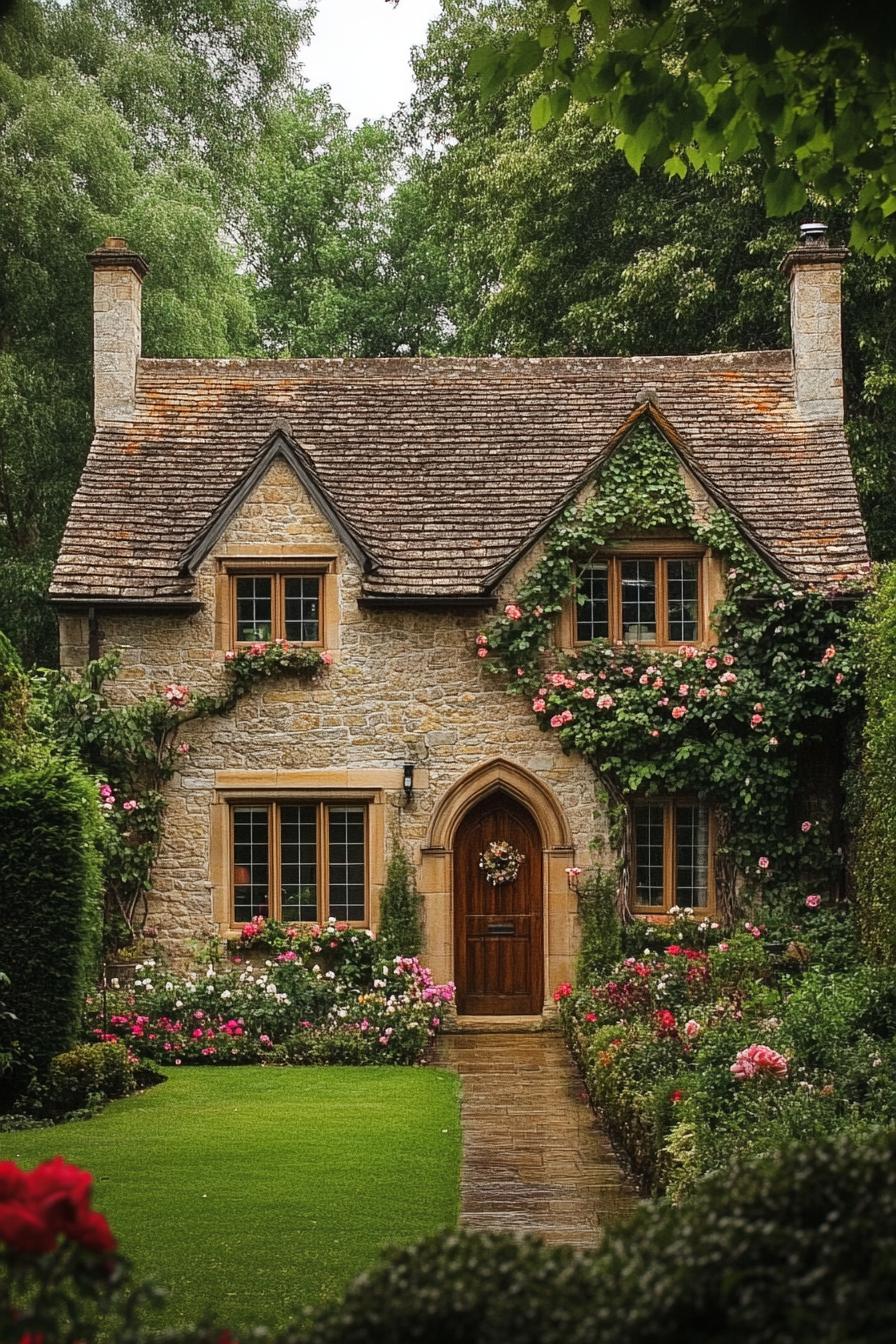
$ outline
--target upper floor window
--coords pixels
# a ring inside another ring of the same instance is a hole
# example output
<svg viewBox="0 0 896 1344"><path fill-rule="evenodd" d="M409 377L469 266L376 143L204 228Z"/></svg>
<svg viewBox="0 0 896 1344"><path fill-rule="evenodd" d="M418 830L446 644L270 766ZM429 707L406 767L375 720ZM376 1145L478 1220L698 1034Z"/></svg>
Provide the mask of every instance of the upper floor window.
<svg viewBox="0 0 896 1344"><path fill-rule="evenodd" d="M283 639L290 643L321 644L321 578L319 574L279 573L240 573L231 575L233 644L239 644Z"/></svg>
<svg viewBox="0 0 896 1344"><path fill-rule="evenodd" d="M230 808L231 826L232 886L231 916L234 923L245 923L259 915L294 922L323 922L329 917L359 923L367 919L367 809L363 802L271 801L233 803Z"/></svg>
<svg viewBox="0 0 896 1344"><path fill-rule="evenodd" d="M578 602L576 614L576 643L585 643L597 639L645 645L677 645L701 642L704 637L702 610L702 566L700 553L643 555L624 553L597 558L580 570L578 581Z"/></svg>
<svg viewBox="0 0 896 1344"><path fill-rule="evenodd" d="M709 908L712 904L711 839L711 820L708 806L697 801L677 798L664 800L637 802L631 807L632 851L632 892L635 911L661 913L675 906L699 909Z"/></svg>

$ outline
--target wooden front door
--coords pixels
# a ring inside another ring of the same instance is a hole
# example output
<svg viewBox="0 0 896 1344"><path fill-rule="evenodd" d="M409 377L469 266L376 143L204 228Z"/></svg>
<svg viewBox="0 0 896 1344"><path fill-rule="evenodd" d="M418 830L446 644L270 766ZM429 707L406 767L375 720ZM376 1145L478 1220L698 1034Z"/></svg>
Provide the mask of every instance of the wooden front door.
<svg viewBox="0 0 896 1344"><path fill-rule="evenodd" d="M520 1014L541 1013L543 1006L543 919L542 848L538 829L529 811L509 795L499 790L473 806L459 825L454 843L454 870L455 974L458 1011L469 1014ZM505 841L524 856L514 880L495 885L488 881L479 861L491 842Z"/></svg>

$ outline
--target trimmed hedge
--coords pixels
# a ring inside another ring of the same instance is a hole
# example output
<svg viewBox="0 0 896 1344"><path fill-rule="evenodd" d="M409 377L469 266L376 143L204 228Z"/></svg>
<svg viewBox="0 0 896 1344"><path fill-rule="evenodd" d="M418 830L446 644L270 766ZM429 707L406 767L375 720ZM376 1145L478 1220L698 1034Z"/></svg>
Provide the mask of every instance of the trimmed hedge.
<svg viewBox="0 0 896 1344"><path fill-rule="evenodd" d="M896 566L890 566L884 573L879 588L866 607L862 642L866 668L867 718L864 731L862 764L859 782L859 820L856 855L855 900L862 938L871 956L887 962L896 962Z"/></svg>
<svg viewBox="0 0 896 1344"><path fill-rule="evenodd" d="M646 1205L625 1224L609 1232L601 1250L593 1256L502 1236L454 1235L434 1238L392 1254L386 1263L356 1280L343 1299L283 1338L296 1344L432 1344L505 1344L753 1344L889 1344L896 1334L896 1132L886 1130L857 1145L846 1136L807 1147L793 1146L774 1159L737 1164L701 1183L683 1207L662 1201Z"/></svg>
<svg viewBox="0 0 896 1344"><path fill-rule="evenodd" d="M85 989L96 967L101 927L101 865L99 845L101 818L94 785L74 765L53 757L34 756L0 776L0 968L9 976L8 1007L16 1015L16 1036L28 1044L31 1068L43 1074L52 1057L70 1048L78 1038Z"/></svg>
<svg viewBox="0 0 896 1344"><path fill-rule="evenodd" d="M56 1056L50 1061L45 1090L45 1109L50 1114L61 1115L82 1109L98 1101L113 1099L127 1095L136 1089L137 1081L135 1066L130 1062L126 1046L118 1042L95 1042L75 1046L71 1049Z"/></svg>

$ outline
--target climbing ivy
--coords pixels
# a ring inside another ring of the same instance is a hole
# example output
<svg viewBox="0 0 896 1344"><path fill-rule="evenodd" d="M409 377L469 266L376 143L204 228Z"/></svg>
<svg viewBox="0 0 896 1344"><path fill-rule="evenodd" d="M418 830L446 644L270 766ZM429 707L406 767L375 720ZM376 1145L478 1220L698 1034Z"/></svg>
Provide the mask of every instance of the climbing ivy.
<svg viewBox="0 0 896 1344"><path fill-rule="evenodd" d="M816 885L833 877L829 817L819 815L821 800L798 806L806 757L857 698L857 677L849 647L847 614L820 591L799 591L772 570L727 512L718 508L703 522L695 516L676 453L652 426L643 421L631 431L601 469L592 496L569 507L547 535L543 556L521 583L518 596L477 640L477 654L496 673L510 676L509 692L528 696L541 729L556 734L565 751L578 750L596 770L613 801L614 835L622 857L620 901L625 902L627 829L622 823L624 805L634 795L690 794L712 803L718 820L716 891L725 913L776 894L783 900L804 897L806 879ZM727 568L726 593L712 615L718 642L709 647L684 646L675 651L596 640L572 653L557 646L558 621L565 604L574 599L577 570L618 534L666 534L681 531L723 557Z"/></svg>
<svg viewBox="0 0 896 1344"><path fill-rule="evenodd" d="M159 851L166 803L163 786L189 756L190 746L181 733L190 722L230 712L259 680L284 675L312 678L333 660L329 653L293 647L283 641L257 644L225 654L224 689L213 696L176 683L127 704L115 703L106 688L119 672L120 656L116 651L89 663L77 677L49 670L35 676L31 714L34 727L87 769L96 780L106 824L103 837L106 906L104 940L107 949L125 946L143 931L154 864Z"/></svg>

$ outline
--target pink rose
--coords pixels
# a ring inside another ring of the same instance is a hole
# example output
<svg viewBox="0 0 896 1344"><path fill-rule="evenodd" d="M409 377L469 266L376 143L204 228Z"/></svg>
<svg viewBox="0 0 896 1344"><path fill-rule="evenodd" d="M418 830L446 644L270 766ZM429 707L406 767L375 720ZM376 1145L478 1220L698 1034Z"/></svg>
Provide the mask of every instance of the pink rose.
<svg viewBox="0 0 896 1344"><path fill-rule="evenodd" d="M698 688L697 695L698 699L703 699L707 698L709 694L709 690L705 687Z"/></svg>
<svg viewBox="0 0 896 1344"><path fill-rule="evenodd" d="M725 666L728 667L732 666L736 660L734 656L729 653L725 653L722 660Z"/></svg>
<svg viewBox="0 0 896 1344"><path fill-rule="evenodd" d="M642 674L638 679L640 685L645 686L648 684L649 678L646 674Z"/></svg>
<svg viewBox="0 0 896 1344"><path fill-rule="evenodd" d="M770 863L770 859L764 855L758 858L758 868L763 871L768 870Z"/></svg>
<svg viewBox="0 0 896 1344"><path fill-rule="evenodd" d="M652 729L650 733L651 737L659 737L661 732L657 729Z"/></svg>
<svg viewBox="0 0 896 1344"><path fill-rule="evenodd" d="M326 651L321 654L321 662L326 666L332 665L334 656L333 656L332 652Z"/></svg>
<svg viewBox="0 0 896 1344"><path fill-rule="evenodd" d="M543 712L546 707L545 699L539 696L532 700L532 708L534 712L539 713Z"/></svg>
<svg viewBox="0 0 896 1344"><path fill-rule="evenodd" d="M565 721L560 713L559 713L552 716L550 720L550 727L557 728L562 727Z"/></svg>
<svg viewBox="0 0 896 1344"><path fill-rule="evenodd" d="M694 1039L702 1032L702 1025L694 1019L691 1019L686 1022L684 1029L685 1035L690 1039Z"/></svg>
<svg viewBox="0 0 896 1344"><path fill-rule="evenodd" d="M224 657L225 662L232 662L236 658L236 654L233 650L229 650L225 652Z"/></svg>
<svg viewBox="0 0 896 1344"><path fill-rule="evenodd" d="M522 611L517 605L510 603L505 606L504 613L507 618L511 620L519 620L522 616Z"/></svg>
<svg viewBox="0 0 896 1344"><path fill-rule="evenodd" d="M718 951L723 953L729 951L729 944L726 942L720 942L718 945Z"/></svg>
<svg viewBox="0 0 896 1344"><path fill-rule="evenodd" d="M590 686L585 686L581 692L581 698L588 700L594 700L597 694L594 688ZM600 698L605 699L609 697L602 697Z"/></svg>
<svg viewBox="0 0 896 1344"><path fill-rule="evenodd" d="M596 702L597 708L604 710L613 708L615 703L611 695L604 694L599 696Z"/></svg>
<svg viewBox="0 0 896 1344"><path fill-rule="evenodd" d="M807 820L801 824L801 830L804 834L810 832L812 828L812 822Z"/></svg>
<svg viewBox="0 0 896 1344"><path fill-rule="evenodd" d="M727 671L720 676L720 683L725 684L734 684L737 680L737 675L730 671Z"/></svg>
<svg viewBox="0 0 896 1344"><path fill-rule="evenodd" d="M686 712L686 708L682 706L674 706L671 712L672 718L678 720L685 716Z"/></svg>
<svg viewBox="0 0 896 1344"><path fill-rule="evenodd" d="M754 713L751 717L750 724L752 728L756 728L764 722L762 715Z"/></svg>
<svg viewBox="0 0 896 1344"><path fill-rule="evenodd" d="M689 695L689 687L686 683L679 684L678 692L679 696L683 697Z"/></svg>
<svg viewBox="0 0 896 1344"><path fill-rule="evenodd" d="M788 1065L785 1057L768 1046L754 1044L738 1053L730 1070L737 1079L742 1081L760 1074L764 1074L781 1079L786 1078L788 1071Z"/></svg>
<svg viewBox="0 0 896 1344"><path fill-rule="evenodd" d="M488 639L487 635L483 633L479 633L476 637L476 641L477 646L486 646L488 643Z"/></svg>
<svg viewBox="0 0 896 1344"><path fill-rule="evenodd" d="M477 656L480 658L486 658L488 655L488 649L484 647L479 647L477 650Z"/></svg>
<svg viewBox="0 0 896 1344"><path fill-rule="evenodd" d="M818 893L813 893L806 896L805 903L806 907L812 910L818 909L821 904L821 897Z"/></svg>
<svg viewBox="0 0 896 1344"><path fill-rule="evenodd" d="M718 661L715 657L709 656L705 661L705 667L709 670L714 670L718 665Z"/></svg>
<svg viewBox="0 0 896 1344"><path fill-rule="evenodd" d="M125 801L122 805L122 807L125 812L131 812L137 809L138 805L137 801L133 799Z"/></svg>

